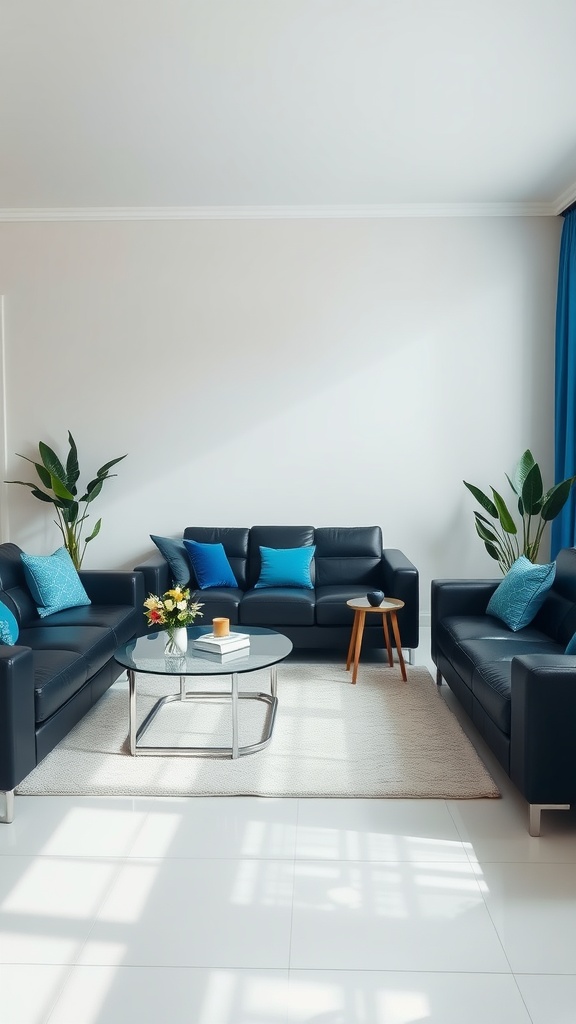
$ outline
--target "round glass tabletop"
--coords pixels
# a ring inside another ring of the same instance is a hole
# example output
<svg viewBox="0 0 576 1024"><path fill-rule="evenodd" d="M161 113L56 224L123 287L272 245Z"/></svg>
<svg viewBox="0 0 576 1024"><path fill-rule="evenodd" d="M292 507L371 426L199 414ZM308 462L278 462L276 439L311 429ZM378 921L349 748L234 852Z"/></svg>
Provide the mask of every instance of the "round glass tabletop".
<svg viewBox="0 0 576 1024"><path fill-rule="evenodd" d="M206 655L192 646L193 639L212 632L212 627L191 626L187 628L188 638L188 650L184 656L165 656L166 631L155 632L136 638L119 648L114 655L116 661L124 667L135 672L155 674L203 676L250 672L273 665L285 659L293 649L292 642L285 636L272 630L261 627L234 626L233 631L250 635L250 646L221 659L214 655Z"/></svg>

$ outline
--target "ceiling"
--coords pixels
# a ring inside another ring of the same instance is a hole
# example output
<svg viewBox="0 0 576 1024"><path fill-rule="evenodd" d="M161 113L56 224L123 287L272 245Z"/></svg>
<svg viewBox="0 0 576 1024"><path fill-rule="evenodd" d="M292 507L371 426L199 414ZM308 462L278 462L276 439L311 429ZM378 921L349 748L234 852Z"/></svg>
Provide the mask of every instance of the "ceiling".
<svg viewBox="0 0 576 1024"><path fill-rule="evenodd" d="M439 207L556 213L576 198L576 0L0 0L0 212L5 220L42 215L42 210L145 209L279 208L358 209L389 211Z"/></svg>

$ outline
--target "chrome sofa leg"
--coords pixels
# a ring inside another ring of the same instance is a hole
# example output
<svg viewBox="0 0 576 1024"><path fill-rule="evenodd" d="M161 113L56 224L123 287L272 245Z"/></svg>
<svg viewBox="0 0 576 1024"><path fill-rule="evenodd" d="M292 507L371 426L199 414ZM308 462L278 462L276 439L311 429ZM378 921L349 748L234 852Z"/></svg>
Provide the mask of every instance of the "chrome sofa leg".
<svg viewBox="0 0 576 1024"><path fill-rule="evenodd" d="M436 674L436 682L437 686L441 686L443 682L443 679L441 673L439 669L437 669Z"/></svg>
<svg viewBox="0 0 576 1024"><path fill-rule="evenodd" d="M13 821L14 813L14 789L9 791L0 791L3 792L5 803L5 814L0 816L0 823L10 823Z"/></svg>
<svg viewBox="0 0 576 1024"><path fill-rule="evenodd" d="M415 649L411 648L406 649L408 663L411 665L415 665Z"/></svg>
<svg viewBox="0 0 576 1024"><path fill-rule="evenodd" d="M529 832L530 836L536 837L540 836L540 827L541 811L549 809L554 810L570 810L570 804L529 804Z"/></svg>

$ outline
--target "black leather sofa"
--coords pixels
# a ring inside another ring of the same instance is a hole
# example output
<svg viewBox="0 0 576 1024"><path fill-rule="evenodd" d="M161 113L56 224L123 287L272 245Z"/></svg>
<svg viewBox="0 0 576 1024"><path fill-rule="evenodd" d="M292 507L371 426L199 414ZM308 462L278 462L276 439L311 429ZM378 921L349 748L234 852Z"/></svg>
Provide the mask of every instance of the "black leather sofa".
<svg viewBox="0 0 576 1024"><path fill-rule="evenodd" d="M389 596L403 600L406 606L397 613L402 645L411 653L419 643L419 572L400 550L382 547L382 532L379 526L349 528L270 525L247 528L186 527L183 538L204 543L222 543L238 583L238 588L197 590L197 598L204 603L202 624L209 624L214 617L227 617L233 625L263 626L277 630L289 637L295 648L348 648L354 612L345 604L348 599L365 595L369 590L380 589ZM311 571L314 590L289 587L254 589L260 574L260 547L289 548L316 545ZM173 582L167 560L158 552L134 568L144 575L146 593L163 594ZM362 648L384 648L381 617L368 615ZM192 572L190 586L194 590L198 584ZM143 618L141 631L146 632L146 623Z"/></svg>
<svg viewBox="0 0 576 1024"><path fill-rule="evenodd" d="M92 604L61 611L40 619L26 582L19 548L13 543L0 544L0 600L15 614L20 630L17 645L0 644L0 791L4 794L6 809L0 820L7 823L13 819L14 789L89 710L124 669L112 659L115 650L139 632L144 594L143 578L137 573L126 571L81 570L80 578Z"/></svg>
<svg viewBox="0 0 576 1024"><path fill-rule="evenodd" d="M563 549L557 556L555 579L542 607L530 625L516 632L511 631L497 619L485 613L488 601L501 579L433 580L431 590L431 653L438 672L437 682L446 680L486 742L530 806L529 834L539 836L541 809L567 809L576 799L576 656L563 653L576 630L576 548Z"/></svg>

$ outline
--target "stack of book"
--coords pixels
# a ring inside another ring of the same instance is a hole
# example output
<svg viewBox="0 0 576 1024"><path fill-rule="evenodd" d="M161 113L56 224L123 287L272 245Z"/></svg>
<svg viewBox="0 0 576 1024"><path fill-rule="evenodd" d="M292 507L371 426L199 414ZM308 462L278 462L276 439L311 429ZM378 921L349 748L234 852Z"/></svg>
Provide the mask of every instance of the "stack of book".
<svg viewBox="0 0 576 1024"><path fill-rule="evenodd" d="M250 651L250 635L238 632L230 632L227 636L217 637L212 634L204 634L193 641L192 646L194 651L202 657L221 662L248 655Z"/></svg>

